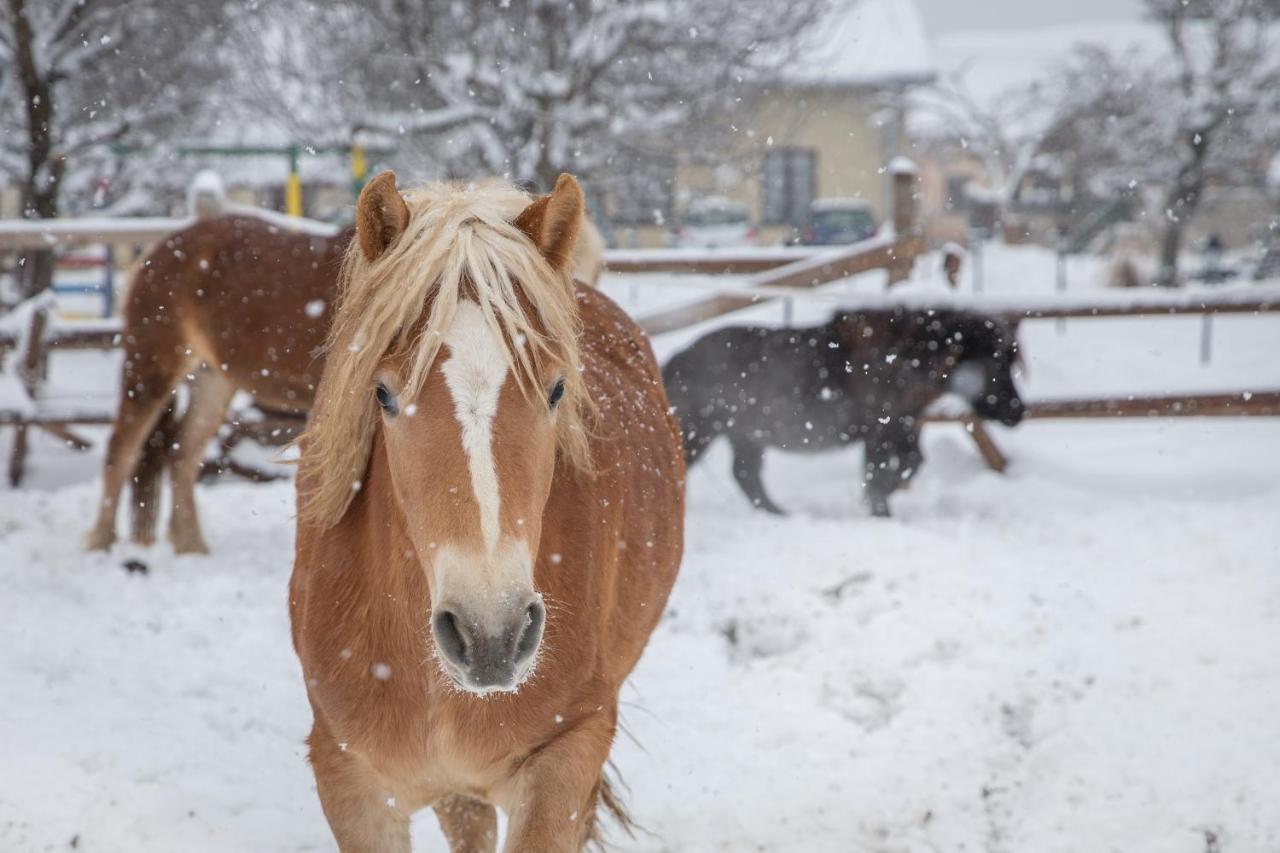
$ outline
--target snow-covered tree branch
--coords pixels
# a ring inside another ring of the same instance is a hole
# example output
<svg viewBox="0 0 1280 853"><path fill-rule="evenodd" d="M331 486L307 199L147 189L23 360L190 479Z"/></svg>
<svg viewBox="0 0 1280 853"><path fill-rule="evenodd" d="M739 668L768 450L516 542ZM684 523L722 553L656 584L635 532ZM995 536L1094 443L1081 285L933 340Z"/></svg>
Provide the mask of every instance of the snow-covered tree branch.
<svg viewBox="0 0 1280 853"><path fill-rule="evenodd" d="M102 147L108 143L151 144L190 127L207 90L222 78L219 54L209 43L223 22L224 4L192 0L6 0L0 10L0 170L21 188L23 216L34 218L56 217L67 185L121 174L121 166ZM53 272L49 252L35 252L23 260L23 289L31 293L47 287Z"/></svg>
<svg viewBox="0 0 1280 853"><path fill-rule="evenodd" d="M1212 182L1262 183L1265 170L1280 145L1280 30L1276 3L1259 0L1216 0L1209 2L1182 0L1147 0L1147 13L1161 26L1166 48L1152 56L1135 50L1121 55L1094 45L1078 50L1060 74L1053 131L1061 147L1074 150L1078 169L1095 188L1146 188L1159 193L1163 219L1158 279L1163 285L1176 283L1185 225L1197 210L1205 190Z"/></svg>
<svg viewBox="0 0 1280 853"><path fill-rule="evenodd" d="M305 52L269 34L278 72L314 84L320 75L327 100L314 114L330 133L381 132L422 153L421 170L440 176L499 174L549 187L560 170L571 170L598 183L642 151L665 151L673 132L691 140L708 134L701 119L729 102L743 86L787 62L799 37L829 0L806 0L785 4L756 0L491 0L482 2L376 0L362 3L316 5L304 2L278 7L277 29L289 29L280 21L308 21Z"/></svg>

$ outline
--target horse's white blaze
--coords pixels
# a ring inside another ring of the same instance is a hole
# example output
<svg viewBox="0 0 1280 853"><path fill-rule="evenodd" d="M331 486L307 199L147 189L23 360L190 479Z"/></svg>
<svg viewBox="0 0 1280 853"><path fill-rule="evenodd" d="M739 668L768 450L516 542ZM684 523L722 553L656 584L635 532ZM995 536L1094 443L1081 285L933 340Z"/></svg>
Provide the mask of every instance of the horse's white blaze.
<svg viewBox="0 0 1280 853"><path fill-rule="evenodd" d="M454 411L461 428L461 442L467 455L472 487L479 510L481 533L487 549L491 552L496 547L499 535L500 495L493 450L493 421L496 415L500 393L509 369L502 340L485 320L482 310L475 302L464 300L459 303L453 322L444 339L451 353L441 368L454 403Z"/></svg>

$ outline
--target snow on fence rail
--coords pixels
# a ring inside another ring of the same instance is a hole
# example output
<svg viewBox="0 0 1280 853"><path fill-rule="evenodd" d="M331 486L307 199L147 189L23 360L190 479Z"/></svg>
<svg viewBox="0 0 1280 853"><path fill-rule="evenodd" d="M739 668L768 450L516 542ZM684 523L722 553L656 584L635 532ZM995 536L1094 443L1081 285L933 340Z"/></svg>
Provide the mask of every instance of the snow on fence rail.
<svg viewBox="0 0 1280 853"><path fill-rule="evenodd" d="M112 243L150 244L193 223L195 219L164 217L93 217L44 220L0 220L0 250L8 251L26 249L55 248L59 246Z"/></svg>
<svg viewBox="0 0 1280 853"><path fill-rule="evenodd" d="M918 236L894 237L885 235L836 249L820 252L759 272L747 279L740 288L728 289L701 301L639 318L639 323L651 336L672 331L783 296L793 295L795 289L816 287L876 269L888 269L891 283L906 277L916 257L924 251L924 239Z"/></svg>
<svg viewBox="0 0 1280 853"><path fill-rule="evenodd" d="M779 246L775 247L750 247L726 249L671 249L607 250L603 256L609 272L625 274L662 272L684 274L749 274L772 269L822 253L821 247L803 246Z"/></svg>
<svg viewBox="0 0 1280 853"><path fill-rule="evenodd" d="M0 220L0 251L49 248L67 245L108 244L127 244L149 245L195 223L195 217L86 217L45 220ZM225 208L226 214L257 217L282 228L302 231L320 236L331 236L337 232L337 226L327 223L283 214L246 205L228 204Z"/></svg>
<svg viewBox="0 0 1280 853"><path fill-rule="evenodd" d="M999 296L949 292L856 294L826 292L818 287L840 279L829 279L808 286L815 288L803 295L810 300L828 300L849 311L903 307L915 309L960 309L984 313L1015 322L1028 319L1072 319L1118 317L1270 313L1280 311L1280 282L1141 291L1092 291L1087 294L1053 294L1041 296ZM759 275L742 285L721 287L701 285L696 289L716 294L708 300L642 317L638 321L651 334L660 334L692 325L725 313L797 295L796 288L806 286L801 276L780 285L768 282L769 275ZM816 256L810 263L824 259Z"/></svg>

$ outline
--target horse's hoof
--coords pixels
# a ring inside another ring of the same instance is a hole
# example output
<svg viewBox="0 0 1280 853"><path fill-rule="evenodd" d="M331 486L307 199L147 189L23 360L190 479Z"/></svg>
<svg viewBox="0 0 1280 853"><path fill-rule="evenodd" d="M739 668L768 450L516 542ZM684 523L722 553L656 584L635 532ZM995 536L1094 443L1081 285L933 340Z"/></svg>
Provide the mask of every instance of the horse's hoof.
<svg viewBox="0 0 1280 853"><path fill-rule="evenodd" d="M115 544L116 538L113 532L94 530L86 536L84 544L85 550L90 551L108 551Z"/></svg>
<svg viewBox="0 0 1280 853"><path fill-rule="evenodd" d="M208 555L210 551L202 536L198 533L193 536L187 535L175 536L171 535L170 540L173 546L175 554L182 555Z"/></svg>
<svg viewBox="0 0 1280 853"><path fill-rule="evenodd" d="M174 549L176 555L208 555L211 551L204 542L194 542L190 543L174 543Z"/></svg>

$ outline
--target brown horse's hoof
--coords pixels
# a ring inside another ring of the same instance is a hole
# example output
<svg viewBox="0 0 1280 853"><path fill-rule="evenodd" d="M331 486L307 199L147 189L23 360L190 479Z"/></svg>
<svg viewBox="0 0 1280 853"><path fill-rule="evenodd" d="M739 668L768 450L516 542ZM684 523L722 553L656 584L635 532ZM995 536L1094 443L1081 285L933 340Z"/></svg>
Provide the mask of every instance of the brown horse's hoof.
<svg viewBox="0 0 1280 853"><path fill-rule="evenodd" d="M107 551L116 543L116 537L114 531L108 530L94 529L86 536L84 544L85 550L92 551Z"/></svg>
<svg viewBox="0 0 1280 853"><path fill-rule="evenodd" d="M180 542L175 540L173 543L175 554L182 555L206 555L210 553L210 549L201 537L194 540Z"/></svg>

